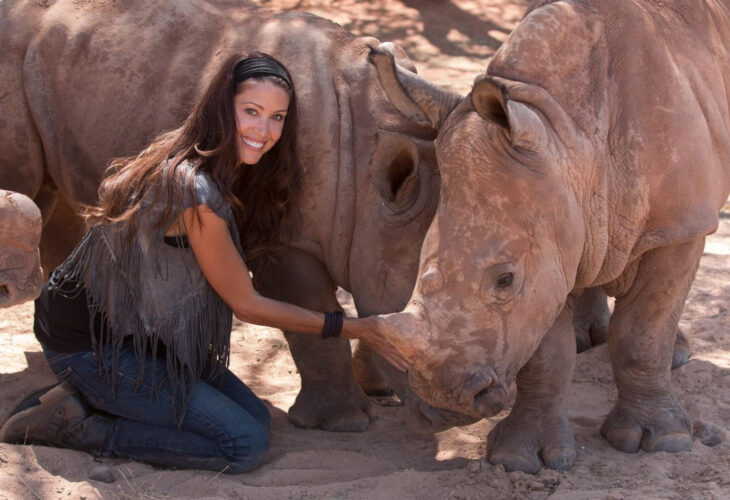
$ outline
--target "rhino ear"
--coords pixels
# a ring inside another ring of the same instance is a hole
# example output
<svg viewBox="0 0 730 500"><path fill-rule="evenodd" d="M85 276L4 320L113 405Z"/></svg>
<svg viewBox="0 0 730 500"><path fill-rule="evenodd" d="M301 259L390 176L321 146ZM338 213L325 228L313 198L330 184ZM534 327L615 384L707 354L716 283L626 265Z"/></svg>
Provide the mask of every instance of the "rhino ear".
<svg viewBox="0 0 730 500"><path fill-rule="evenodd" d="M399 45L392 42L383 42L378 45L376 49L386 51L392 55L395 63L399 66L417 75L417 68L410 59L404 49Z"/></svg>
<svg viewBox="0 0 730 500"><path fill-rule="evenodd" d="M471 98L474 108L483 119L494 122L507 130L513 146L538 153L545 151L548 146L548 134L544 123L537 113L524 103L510 99L506 88L487 78L476 81L471 94Z"/></svg>
<svg viewBox="0 0 730 500"><path fill-rule="evenodd" d="M381 130L378 134L377 145L373 154L370 166L370 174L377 193L383 198L386 203L398 206L408 205L418 193L418 169L420 162L420 158L417 146L412 139L405 135Z"/></svg>
<svg viewBox="0 0 730 500"><path fill-rule="evenodd" d="M399 57L397 64L394 54L398 55L396 49L405 54L400 47L385 43L375 47L371 47L370 58L376 69L378 77L389 100L407 118L421 124L428 125L438 130L446 116L463 99L459 95L445 90L421 78L416 74L403 68L403 58Z"/></svg>

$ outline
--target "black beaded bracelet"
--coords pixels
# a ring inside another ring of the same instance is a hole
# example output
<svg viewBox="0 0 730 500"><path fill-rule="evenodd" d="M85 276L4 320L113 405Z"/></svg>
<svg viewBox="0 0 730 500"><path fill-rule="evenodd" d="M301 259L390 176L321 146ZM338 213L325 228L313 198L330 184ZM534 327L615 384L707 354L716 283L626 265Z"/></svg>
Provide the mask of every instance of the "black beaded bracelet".
<svg viewBox="0 0 730 500"><path fill-rule="evenodd" d="M339 310L334 312L324 312L324 324L321 333L321 337L324 339L332 337L338 337L342 331L344 320L343 314Z"/></svg>

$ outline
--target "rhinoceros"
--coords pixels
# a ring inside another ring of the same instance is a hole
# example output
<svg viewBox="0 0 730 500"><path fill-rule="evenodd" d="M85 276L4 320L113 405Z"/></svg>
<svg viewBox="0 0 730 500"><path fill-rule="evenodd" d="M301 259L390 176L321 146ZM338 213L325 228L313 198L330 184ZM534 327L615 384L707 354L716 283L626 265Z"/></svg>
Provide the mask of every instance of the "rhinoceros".
<svg viewBox="0 0 730 500"><path fill-rule="evenodd" d="M291 70L299 101L298 154L303 170L303 186L298 200L299 222L291 239L280 252L273 267L251 263L257 288L264 294L317 310L336 309L336 285L351 291L360 314L398 311L405 305L415 282L420 244L437 205L439 177L433 153L434 130L430 126L409 120L390 104L367 56L370 49L378 46L393 53L403 67L415 69L400 47L368 37L355 37L326 19L303 13L274 13L244 2L228 0L85 2L24 2L11 0L0 3L0 110L0 187L29 195L42 211L44 224L40 247L45 271L50 271L63 260L86 230L77 214L82 204L94 203L98 185L110 158L135 154L161 132L177 127L191 108L200 87L227 50L268 51ZM372 413L371 403L353 378L350 345L343 339L323 341L308 335L286 334L303 386L288 416L297 426L356 432L367 427ZM442 415L412 396L405 378L391 370L390 381L405 403L412 422L443 422Z"/></svg>
<svg viewBox="0 0 730 500"><path fill-rule="evenodd" d="M571 325L573 295L582 288L600 286L616 300L608 331L608 348L619 397L600 429L610 444L624 452L688 450L692 444L690 418L670 389L670 368L678 321L702 254L705 237L718 228L718 213L730 190L730 5L727 0L677 0L670 2L627 0L545 0L529 11L475 82L466 100L451 106L407 72L390 64L388 53L374 52L372 58L402 112L439 130L435 145L442 180L438 210L424 240L415 290L404 311L377 319L380 329L409 358L411 387L432 405L490 416L505 406L513 381L517 389L514 407L488 436L487 458L512 470L535 472L543 466L566 470L575 462L576 446L564 405L575 363L575 341Z"/></svg>
<svg viewBox="0 0 730 500"><path fill-rule="evenodd" d="M43 284L43 275L40 262L39 246L41 234L41 214L37 206L25 195L0 189L0 308L6 308L37 298Z"/></svg>

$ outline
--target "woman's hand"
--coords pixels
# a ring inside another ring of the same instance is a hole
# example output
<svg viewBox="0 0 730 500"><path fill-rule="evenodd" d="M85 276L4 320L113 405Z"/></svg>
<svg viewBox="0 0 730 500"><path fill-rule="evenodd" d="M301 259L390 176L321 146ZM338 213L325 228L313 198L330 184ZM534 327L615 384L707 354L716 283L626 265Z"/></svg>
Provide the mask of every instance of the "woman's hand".
<svg viewBox="0 0 730 500"><path fill-rule="evenodd" d="M342 335L348 338L356 338L364 342L396 368L402 371L408 371L409 367L409 362L401 353L396 346L388 341L385 336L376 329L376 322L371 318L364 318L360 319L348 318L344 322Z"/></svg>

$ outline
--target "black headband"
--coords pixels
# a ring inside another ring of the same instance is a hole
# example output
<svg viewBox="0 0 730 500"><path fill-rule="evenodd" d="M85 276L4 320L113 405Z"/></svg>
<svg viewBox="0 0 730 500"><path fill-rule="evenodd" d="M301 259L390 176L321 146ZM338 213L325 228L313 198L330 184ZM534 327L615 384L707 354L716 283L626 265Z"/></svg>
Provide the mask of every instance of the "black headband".
<svg viewBox="0 0 730 500"><path fill-rule="evenodd" d="M233 79L236 86L247 79L265 76L274 76L283 80L291 90L292 87L291 80L285 69L277 62L267 57L249 57L238 62L235 67L233 73Z"/></svg>

